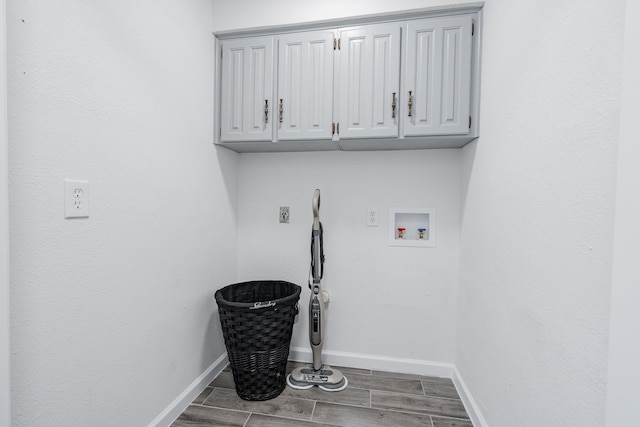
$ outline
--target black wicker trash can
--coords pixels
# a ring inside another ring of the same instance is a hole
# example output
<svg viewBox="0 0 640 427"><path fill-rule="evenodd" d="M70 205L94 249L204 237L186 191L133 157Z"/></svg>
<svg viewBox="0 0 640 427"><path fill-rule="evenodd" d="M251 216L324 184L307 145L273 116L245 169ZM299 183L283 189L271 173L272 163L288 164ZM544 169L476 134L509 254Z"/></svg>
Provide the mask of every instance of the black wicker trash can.
<svg viewBox="0 0 640 427"><path fill-rule="evenodd" d="M277 397L286 387L286 368L294 320L298 310L298 302L301 290L300 286L284 281L252 281L229 285L217 291L215 297L219 310L219 316L237 393L242 399L256 401L267 400Z"/></svg>

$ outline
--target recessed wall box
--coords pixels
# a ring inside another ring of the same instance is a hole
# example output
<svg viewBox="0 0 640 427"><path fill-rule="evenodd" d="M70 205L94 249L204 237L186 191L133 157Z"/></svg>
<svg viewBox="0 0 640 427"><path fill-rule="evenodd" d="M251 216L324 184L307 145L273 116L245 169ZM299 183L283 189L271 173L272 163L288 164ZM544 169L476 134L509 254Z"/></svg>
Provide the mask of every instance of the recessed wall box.
<svg viewBox="0 0 640 427"><path fill-rule="evenodd" d="M388 232L389 246L430 247L436 247L436 211L435 207L389 207L389 228Z"/></svg>

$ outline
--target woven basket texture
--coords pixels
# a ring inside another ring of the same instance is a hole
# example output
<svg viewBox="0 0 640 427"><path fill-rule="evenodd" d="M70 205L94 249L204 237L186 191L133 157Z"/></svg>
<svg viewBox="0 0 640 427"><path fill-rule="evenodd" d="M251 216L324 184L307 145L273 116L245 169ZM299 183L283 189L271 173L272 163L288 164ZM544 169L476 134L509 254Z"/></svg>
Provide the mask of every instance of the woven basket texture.
<svg viewBox="0 0 640 427"><path fill-rule="evenodd" d="M286 385L286 368L294 320L298 310L297 304L301 290L300 286L285 281L254 281L229 285L217 291L215 295L219 310L219 315L230 364L233 374L237 393L242 399L259 401L275 398L283 391Z"/></svg>

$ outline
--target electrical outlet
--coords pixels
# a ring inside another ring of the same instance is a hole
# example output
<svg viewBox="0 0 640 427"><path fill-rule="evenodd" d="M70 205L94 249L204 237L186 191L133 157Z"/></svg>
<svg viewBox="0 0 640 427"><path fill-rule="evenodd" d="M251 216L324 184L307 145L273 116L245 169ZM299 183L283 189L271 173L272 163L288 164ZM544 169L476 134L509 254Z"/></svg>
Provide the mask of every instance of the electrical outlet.
<svg viewBox="0 0 640 427"><path fill-rule="evenodd" d="M65 218L80 218L89 216L89 200L88 181L71 180L65 179L64 182Z"/></svg>
<svg viewBox="0 0 640 427"><path fill-rule="evenodd" d="M280 207L279 216L279 222L282 223L289 223L290 215L290 208L288 207Z"/></svg>
<svg viewBox="0 0 640 427"><path fill-rule="evenodd" d="M366 225L369 226L378 226L378 212L377 208L367 208L366 217Z"/></svg>

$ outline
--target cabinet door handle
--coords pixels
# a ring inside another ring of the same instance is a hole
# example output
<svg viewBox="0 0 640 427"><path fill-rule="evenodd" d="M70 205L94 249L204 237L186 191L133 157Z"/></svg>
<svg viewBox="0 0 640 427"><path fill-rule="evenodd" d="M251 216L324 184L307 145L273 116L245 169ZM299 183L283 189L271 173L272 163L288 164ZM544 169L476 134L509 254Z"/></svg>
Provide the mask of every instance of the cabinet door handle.
<svg viewBox="0 0 640 427"><path fill-rule="evenodd" d="M283 99L280 99L279 102L279 122L282 123L283 121Z"/></svg>
<svg viewBox="0 0 640 427"><path fill-rule="evenodd" d="M392 118L396 118L396 105L397 107L396 100L396 94L394 91L392 94Z"/></svg>
<svg viewBox="0 0 640 427"><path fill-rule="evenodd" d="M268 101L269 100L265 99L264 112L265 115L264 120L267 125L269 121L269 119L268 114L269 116L269 110Z"/></svg>
<svg viewBox="0 0 640 427"><path fill-rule="evenodd" d="M412 107L413 103L412 96L412 91L409 91L408 94L408 116L411 117L412 115Z"/></svg>

